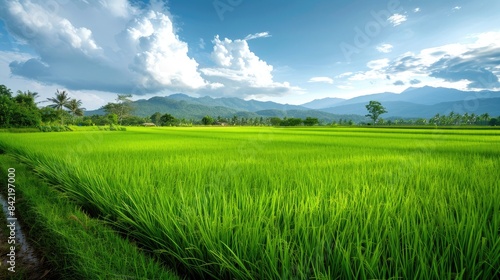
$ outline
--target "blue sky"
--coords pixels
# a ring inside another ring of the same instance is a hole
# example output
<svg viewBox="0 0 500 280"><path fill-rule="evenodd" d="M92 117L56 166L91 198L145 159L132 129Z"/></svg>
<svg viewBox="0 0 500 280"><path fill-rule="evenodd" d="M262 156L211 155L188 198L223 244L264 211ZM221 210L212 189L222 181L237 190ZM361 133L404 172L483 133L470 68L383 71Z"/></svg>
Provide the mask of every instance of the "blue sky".
<svg viewBox="0 0 500 280"><path fill-rule="evenodd" d="M15 90L30 90L39 92L43 99L52 95L58 89L65 89L75 98L81 99L87 109L95 109L114 99L117 93L132 93L136 99L182 92L193 96L234 97L298 104L325 97L347 98L378 92L400 92L410 87L430 86L455 88L465 90L499 89L500 61L500 1L422 0L347 1L317 0L193 0L189 1L65 0L0 0L0 82Z"/></svg>

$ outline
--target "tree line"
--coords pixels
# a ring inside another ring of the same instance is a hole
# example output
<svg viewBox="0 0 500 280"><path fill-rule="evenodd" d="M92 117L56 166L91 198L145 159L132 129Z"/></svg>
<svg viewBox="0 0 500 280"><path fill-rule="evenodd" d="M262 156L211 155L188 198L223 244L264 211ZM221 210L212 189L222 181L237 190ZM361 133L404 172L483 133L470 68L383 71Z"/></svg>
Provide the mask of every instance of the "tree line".
<svg viewBox="0 0 500 280"><path fill-rule="evenodd" d="M0 127L35 127L45 123L52 123L57 122L61 125L64 125L65 120L69 120L73 121L78 117L83 116L85 108L81 107L82 103L81 100L71 99L66 91L60 92L58 89L54 97L41 102L35 102L39 95L37 92L25 91L17 91L16 95L8 88L4 85L0 85ZM48 106L39 108L38 103L51 102Z"/></svg>
<svg viewBox="0 0 500 280"><path fill-rule="evenodd" d="M91 126L117 125L136 126L151 124L158 126L224 125L239 126L302 126L335 125L349 126L356 125L366 125L370 123L355 123L351 120L345 119L340 119L331 123L322 123L318 118L308 117L304 119L291 117L254 117L234 116L229 118L220 116L214 117L207 115L199 119L179 119L168 113L157 112L147 117L141 117L133 115L134 109L131 99L132 95L119 94L114 102L110 102L101 108L105 111L105 115L84 116L85 108L82 107L82 101L70 98L67 92L57 90L52 97L42 101L37 101L39 93L28 91L24 92L19 91L15 94L4 85L0 85L0 127L38 127L46 125L52 125L63 126L68 125ZM492 118L487 113L480 115L466 113L462 114L451 112L447 114L437 114L429 119L422 118L416 119L395 119L385 120L379 116L388 112L379 101L371 101L366 107L368 112L366 117L371 118L371 125L431 125L444 126L467 125L500 125L500 117ZM45 106L39 106L43 103L50 103Z"/></svg>
<svg viewBox="0 0 500 280"><path fill-rule="evenodd" d="M495 126L500 125L500 116L497 118L493 118L487 113L477 115L474 113L467 113L462 114L451 111L449 114L437 114L429 119L424 118L412 119L399 119L385 120L379 117L383 114L388 112L379 101L370 101L366 107L369 113L365 116L372 120L372 124L383 125L424 125L447 126L476 125L486 125Z"/></svg>

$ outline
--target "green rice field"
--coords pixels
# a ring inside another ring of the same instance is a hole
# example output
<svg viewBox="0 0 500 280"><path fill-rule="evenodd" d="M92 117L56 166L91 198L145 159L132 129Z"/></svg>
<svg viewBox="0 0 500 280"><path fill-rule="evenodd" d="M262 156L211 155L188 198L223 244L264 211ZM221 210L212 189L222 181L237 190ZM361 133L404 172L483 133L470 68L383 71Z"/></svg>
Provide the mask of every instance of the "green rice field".
<svg viewBox="0 0 500 280"><path fill-rule="evenodd" d="M146 252L180 274L195 279L493 279L500 277L500 130L482 129L320 128L290 128L194 127L190 128L129 128L125 131L81 131L54 133L0 133L0 148L26 163L90 215L109 222L123 236L131 239Z"/></svg>

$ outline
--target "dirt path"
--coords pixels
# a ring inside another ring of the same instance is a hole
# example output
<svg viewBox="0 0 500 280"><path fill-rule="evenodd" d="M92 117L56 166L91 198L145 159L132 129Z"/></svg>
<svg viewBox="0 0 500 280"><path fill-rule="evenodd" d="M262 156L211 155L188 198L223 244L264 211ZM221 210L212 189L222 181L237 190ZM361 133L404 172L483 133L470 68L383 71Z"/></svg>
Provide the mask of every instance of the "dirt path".
<svg viewBox="0 0 500 280"><path fill-rule="evenodd" d="M0 266L0 279L53 279L50 274L51 271L48 267L43 258L40 258L33 248L29 243L27 239L20 220L7 219L8 205L3 195L0 195L0 201L1 207L0 216L0 220L3 225L0 228L0 256L2 256ZM13 242L11 236L14 236L15 244Z"/></svg>

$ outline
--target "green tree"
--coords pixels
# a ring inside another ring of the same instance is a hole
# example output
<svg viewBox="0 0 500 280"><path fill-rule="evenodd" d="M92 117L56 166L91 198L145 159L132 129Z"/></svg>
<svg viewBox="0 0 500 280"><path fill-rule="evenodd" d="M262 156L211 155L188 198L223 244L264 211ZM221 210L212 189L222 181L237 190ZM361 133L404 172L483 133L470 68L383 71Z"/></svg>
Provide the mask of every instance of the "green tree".
<svg viewBox="0 0 500 280"><path fill-rule="evenodd" d="M206 116L202 118L201 122L205 125L212 125L214 123L214 119L210 116L206 115Z"/></svg>
<svg viewBox="0 0 500 280"><path fill-rule="evenodd" d="M318 125L319 123L319 122L318 118L306 117L306 119L304 121L304 125L307 126L311 126Z"/></svg>
<svg viewBox="0 0 500 280"><path fill-rule="evenodd" d="M130 94L120 95L120 93L116 99L117 103L109 103L102 107L109 114L116 114L118 119L118 123L121 125L123 119L131 114L133 110L132 101L130 98L133 96Z"/></svg>
<svg viewBox="0 0 500 280"><path fill-rule="evenodd" d="M65 106L74 117L79 116L83 116L85 108L81 108L82 102L81 100L71 99Z"/></svg>
<svg viewBox="0 0 500 280"><path fill-rule="evenodd" d="M160 119L160 125L163 126L170 126L175 125L176 121L177 121L176 118L171 115L167 113L163 115L162 115Z"/></svg>
<svg viewBox="0 0 500 280"><path fill-rule="evenodd" d="M122 125L137 126L150 121L149 117L142 117L130 115L122 119Z"/></svg>
<svg viewBox="0 0 500 280"><path fill-rule="evenodd" d="M381 114L387 113L387 110L382 106L380 102L376 101L370 101L369 104L368 104L365 106L369 113L369 114L365 115L373 120L373 124L376 124L378 119Z"/></svg>
<svg viewBox="0 0 500 280"><path fill-rule="evenodd" d="M485 113L479 116L480 121L481 119L481 124L485 124L484 125L488 124L488 123L490 119L490 115L487 113Z"/></svg>
<svg viewBox="0 0 500 280"><path fill-rule="evenodd" d="M284 118L280 124L282 126L298 126L302 124L303 122L303 120L299 118Z"/></svg>
<svg viewBox="0 0 500 280"><path fill-rule="evenodd" d="M48 107L44 107L40 109L41 118L42 122L46 123L50 123L54 122L59 119L60 119L59 111L55 110L54 108Z"/></svg>
<svg viewBox="0 0 500 280"><path fill-rule="evenodd" d="M281 124L282 120L281 118L277 117L271 117L269 120L270 124L273 126L279 126Z"/></svg>
<svg viewBox="0 0 500 280"><path fill-rule="evenodd" d="M492 126L496 126L500 124L500 123L497 118L491 118L489 121L489 125ZM500 120L500 117L499 118Z"/></svg>
<svg viewBox="0 0 500 280"><path fill-rule="evenodd" d="M36 108L36 104L35 100L38 96L38 93L29 91L23 92L19 90L18 89L17 94L14 98L14 101L19 104L25 104L31 107L32 107Z"/></svg>
<svg viewBox="0 0 500 280"><path fill-rule="evenodd" d="M35 100L37 93L33 93L29 91L25 92L18 91L18 93L13 99L14 102L12 119L15 126L26 127L31 127L39 125L41 121L41 117L40 112L36 105Z"/></svg>
<svg viewBox="0 0 500 280"><path fill-rule="evenodd" d="M51 98L47 98L48 101L53 103L52 104L48 106L59 111L62 111L68 104L70 100L70 99L67 92L63 90L61 93L58 89L55 94L55 97ZM61 124L64 125L64 114L61 113L60 115L61 119Z"/></svg>
<svg viewBox="0 0 500 280"><path fill-rule="evenodd" d="M155 112L150 118L153 123L158 126L162 125L161 124L161 120L162 114L158 112Z"/></svg>
<svg viewBox="0 0 500 280"><path fill-rule="evenodd" d="M107 120L110 125L116 125L118 122L118 116L116 114L110 113L112 114L107 114L106 116Z"/></svg>
<svg viewBox="0 0 500 280"><path fill-rule="evenodd" d="M19 91L16 96L12 97L12 91L4 85L0 85L0 126L5 127L31 127L39 125L41 121L41 117L40 112L35 103L35 94L27 91L27 93Z"/></svg>
<svg viewBox="0 0 500 280"><path fill-rule="evenodd" d="M232 125L236 125L238 122L238 117L235 115L234 114L231 120L231 123Z"/></svg>
<svg viewBox="0 0 500 280"><path fill-rule="evenodd" d="M107 118L107 116L99 115L91 115L90 118L92 122L93 123L97 125L104 125L109 124L109 122Z"/></svg>
<svg viewBox="0 0 500 280"><path fill-rule="evenodd" d="M5 127L9 127L11 123L12 115L12 109L14 103L12 99L12 94L11 90L4 85L0 85L0 126Z"/></svg>

